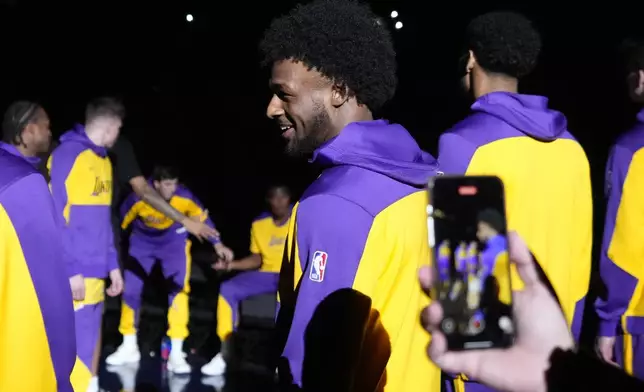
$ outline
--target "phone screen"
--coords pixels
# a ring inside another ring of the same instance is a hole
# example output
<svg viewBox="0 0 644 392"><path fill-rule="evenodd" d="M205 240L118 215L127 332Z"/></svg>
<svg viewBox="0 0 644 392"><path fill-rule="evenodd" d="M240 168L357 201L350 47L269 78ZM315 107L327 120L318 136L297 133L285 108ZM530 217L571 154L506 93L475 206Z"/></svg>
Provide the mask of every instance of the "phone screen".
<svg viewBox="0 0 644 392"><path fill-rule="evenodd" d="M497 347L507 347L512 344L514 336L514 324L512 316L510 266L509 261L503 183L497 176L464 176L458 177L445 176L432 179L429 184L430 203L428 207L430 240L433 250L433 259L438 279L433 289L432 298L441 302L444 315L440 328L447 338L450 350L478 349Z"/></svg>

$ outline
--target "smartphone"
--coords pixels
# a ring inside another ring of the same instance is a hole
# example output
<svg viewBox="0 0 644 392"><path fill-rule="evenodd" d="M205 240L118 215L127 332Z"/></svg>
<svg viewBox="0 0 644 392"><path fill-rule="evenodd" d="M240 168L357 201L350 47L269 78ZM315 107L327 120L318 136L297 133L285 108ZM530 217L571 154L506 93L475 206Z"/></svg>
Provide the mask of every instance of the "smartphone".
<svg viewBox="0 0 644 392"><path fill-rule="evenodd" d="M512 315L511 284L505 209L504 187L500 178L493 176L440 176L431 179L428 184L429 204L427 208L429 237L437 279L431 293L434 300L440 301L445 315L440 326L447 339L449 350L460 350L509 347L514 339L514 320Z"/></svg>

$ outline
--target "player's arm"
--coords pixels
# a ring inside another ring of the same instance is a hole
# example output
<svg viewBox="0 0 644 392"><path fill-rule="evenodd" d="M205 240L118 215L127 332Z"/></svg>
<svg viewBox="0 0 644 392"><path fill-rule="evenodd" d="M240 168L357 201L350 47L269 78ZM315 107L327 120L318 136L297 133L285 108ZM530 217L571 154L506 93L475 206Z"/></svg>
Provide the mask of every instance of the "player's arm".
<svg viewBox="0 0 644 392"><path fill-rule="evenodd" d="M293 325L307 326L295 340L304 341L304 359L303 377L308 385L314 385L321 390L336 391L349 391L360 389L360 380L356 379L357 367L366 337L370 336L369 352L378 354L383 347L374 347L373 342L388 339L381 329L373 326L381 325L376 314L371 309L371 298L353 288L359 274L360 263L374 218L360 207L342 198L328 195L318 195L306 199L298 208L296 233L300 259L304 268L302 275ZM362 271L371 274L378 274L373 271Z"/></svg>
<svg viewBox="0 0 644 392"><path fill-rule="evenodd" d="M193 222L197 222L202 224L216 232L215 224L209 216L207 211L197 197L186 189L186 194L185 196L187 200L186 214ZM226 269L230 269L230 261L232 261L234 257L234 252L222 242L217 231L217 236L213 237L207 237L207 240L212 243L215 251L219 259L218 263L225 263ZM220 269L217 266L222 264L216 264L216 269Z"/></svg>
<svg viewBox="0 0 644 392"><path fill-rule="evenodd" d="M217 231L200 222L190 219L171 206L147 181L143 175L136 159L132 145L127 140L120 140L114 152L117 156L118 162L118 177L126 180L131 186L136 194L145 202L172 220L181 224L192 234L199 238L209 238L218 236Z"/></svg>
<svg viewBox="0 0 644 392"><path fill-rule="evenodd" d="M141 203L136 194L133 193L128 196L120 207L121 227L122 230L126 230L139 215Z"/></svg>
<svg viewBox="0 0 644 392"><path fill-rule="evenodd" d="M193 193L184 188L186 192L186 196L187 202L185 214L189 219L193 221L202 223L213 230L217 231L216 230L215 224L208 214L203 204ZM216 246L221 243L219 232L216 237L210 237L206 239Z"/></svg>
<svg viewBox="0 0 644 392"><path fill-rule="evenodd" d="M464 175L467 171L471 159L477 147L459 135L451 132L447 132L439 137L439 153L438 158L439 166L439 170L448 175Z"/></svg>
<svg viewBox="0 0 644 392"><path fill-rule="evenodd" d="M74 174L76 159L79 154L69 149L58 150L51 155L48 161L47 166L50 178L50 188L54 206L57 216L61 223L62 238L65 255L66 269L69 277L73 277L78 275L82 275L81 267L75 251L73 238L79 229L75 227L76 221L74 218L75 201L73 197L73 193L69 192L68 186L74 182L72 178Z"/></svg>
<svg viewBox="0 0 644 392"><path fill-rule="evenodd" d="M642 277L644 254L644 203L641 196L644 189L644 148L633 154L617 144L611 153L607 167L606 189L608 198L600 263L600 274L606 287L606 296L596 301L596 310L600 320L599 336L615 337L620 319L627 309L638 282Z"/></svg>

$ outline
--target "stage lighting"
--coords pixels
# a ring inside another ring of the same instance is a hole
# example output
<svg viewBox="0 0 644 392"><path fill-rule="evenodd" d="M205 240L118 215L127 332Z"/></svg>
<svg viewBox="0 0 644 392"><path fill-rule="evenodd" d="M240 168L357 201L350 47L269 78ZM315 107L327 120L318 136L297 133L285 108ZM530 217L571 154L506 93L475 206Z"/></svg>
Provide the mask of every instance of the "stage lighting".
<svg viewBox="0 0 644 392"><path fill-rule="evenodd" d="M188 14L186 15L186 19L188 22L192 22L193 20L194 19L192 14Z"/></svg>
<svg viewBox="0 0 644 392"><path fill-rule="evenodd" d="M402 22L399 21L395 23L395 28L397 29L401 29L403 26Z"/></svg>
<svg viewBox="0 0 644 392"><path fill-rule="evenodd" d="M394 10L395 11L392 11L390 15L392 19L393 18L394 19L398 17L398 12Z"/></svg>

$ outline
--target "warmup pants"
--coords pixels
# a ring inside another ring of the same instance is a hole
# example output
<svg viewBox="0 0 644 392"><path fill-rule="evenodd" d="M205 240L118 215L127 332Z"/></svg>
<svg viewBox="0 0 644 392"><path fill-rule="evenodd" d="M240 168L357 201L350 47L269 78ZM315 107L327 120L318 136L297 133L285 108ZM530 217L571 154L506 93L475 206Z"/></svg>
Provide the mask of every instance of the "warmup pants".
<svg viewBox="0 0 644 392"><path fill-rule="evenodd" d="M82 301L74 301L77 356L76 362L70 380L75 391L83 391L87 390L92 374L93 357L101 335L105 284L103 279L85 278L85 299Z"/></svg>
<svg viewBox="0 0 644 392"><path fill-rule="evenodd" d="M277 293L279 276L278 273L255 271L247 271L239 274L221 284L217 308L217 335L223 343L238 325L238 312L240 302L252 296L263 294Z"/></svg>
<svg viewBox="0 0 644 392"><path fill-rule="evenodd" d="M171 281L171 289L169 293L168 329L167 334L171 339L185 339L188 335L190 278L191 268L191 241L182 241L169 243L159 246L131 239L129 254L133 259L126 268L124 276L125 286L123 295L121 319L119 329L122 335L132 335L136 334L144 284L156 261L160 261L164 277Z"/></svg>
<svg viewBox="0 0 644 392"><path fill-rule="evenodd" d="M627 335L620 336L617 337L615 350L615 356L618 364L629 374L644 381L644 335Z"/></svg>

